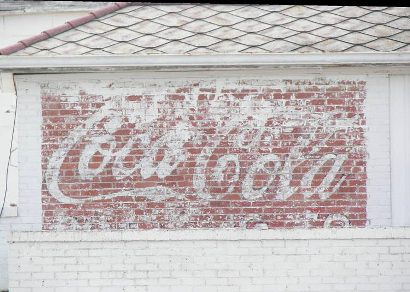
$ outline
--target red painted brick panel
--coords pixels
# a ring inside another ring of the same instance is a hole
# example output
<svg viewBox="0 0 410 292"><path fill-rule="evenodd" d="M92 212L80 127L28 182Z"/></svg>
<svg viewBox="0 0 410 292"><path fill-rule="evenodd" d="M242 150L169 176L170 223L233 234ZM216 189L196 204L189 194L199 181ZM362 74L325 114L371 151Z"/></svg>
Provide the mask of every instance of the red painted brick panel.
<svg viewBox="0 0 410 292"><path fill-rule="evenodd" d="M292 80L222 79L172 80L118 82L83 87L81 81L42 85L42 110L43 226L44 230L75 229L149 229L153 228L176 229L201 228L261 228L311 228L329 226L366 226L366 163L364 102L366 93L365 81L318 78L310 80ZM103 88L113 87L112 94L106 94ZM67 87L75 96L66 96ZM130 95L133 85L136 93Z"/></svg>

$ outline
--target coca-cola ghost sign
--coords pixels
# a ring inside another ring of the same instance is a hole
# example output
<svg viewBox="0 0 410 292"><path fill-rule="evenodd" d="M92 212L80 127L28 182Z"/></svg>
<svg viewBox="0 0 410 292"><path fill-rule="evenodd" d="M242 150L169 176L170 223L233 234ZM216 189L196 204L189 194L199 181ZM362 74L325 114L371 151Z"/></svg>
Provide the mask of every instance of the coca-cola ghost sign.
<svg viewBox="0 0 410 292"><path fill-rule="evenodd" d="M297 222L303 222L304 226L332 226L334 217L344 226L364 224L365 190L365 158L363 102L365 94L363 81L304 80L260 82L251 80L204 80L149 83L134 81L135 91L114 88L111 95L99 95L97 86L93 92L82 92L78 84L70 90L79 90L72 103L64 99L58 89L48 85L43 88L43 146L44 190L45 204L53 204L51 217L66 215L74 209L78 214L72 223L64 223L67 228L98 228L98 215L92 222L82 218L82 212L102 212L94 209L97 202L105 211L106 228L170 228L251 226L251 222L263 223L270 227L299 226ZM172 219L164 213L177 210L185 214ZM122 215L126 220L114 215L117 209L125 210ZM50 105L59 104L60 110L51 110ZM45 223L45 229L52 229L53 223ZM261 208L248 213L247 208ZM140 215L136 210L150 210ZM150 202L158 207L147 208ZM153 216L157 212L163 216Z"/></svg>

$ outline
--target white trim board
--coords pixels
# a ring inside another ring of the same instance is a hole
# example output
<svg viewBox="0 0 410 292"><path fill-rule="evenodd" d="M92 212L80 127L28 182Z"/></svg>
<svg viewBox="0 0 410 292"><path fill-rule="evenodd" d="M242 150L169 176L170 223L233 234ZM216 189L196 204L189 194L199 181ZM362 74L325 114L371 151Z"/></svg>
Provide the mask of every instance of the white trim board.
<svg viewBox="0 0 410 292"><path fill-rule="evenodd" d="M366 136L366 147L368 155L367 162L367 217L369 226L373 227L380 226L391 226L391 196L390 189L391 185L390 174L390 150L389 91L389 75L370 75L366 78L367 84L367 90L365 102L366 128L365 134Z"/></svg>
<svg viewBox="0 0 410 292"><path fill-rule="evenodd" d="M391 151L390 155L391 159L391 184L392 206L392 226L410 226L410 137L410 75L392 75L390 79L390 119Z"/></svg>
<svg viewBox="0 0 410 292"><path fill-rule="evenodd" d="M391 238L410 238L410 228L334 228L330 229L292 229L260 230L238 229L220 229L198 230L150 230L126 231L92 231L86 232L82 231L50 232L45 231L35 232L10 232L8 242L77 242L110 241L166 241L170 240L174 241L195 240L226 240L230 241L243 240L305 240L310 239L314 240L333 239L363 239L378 238L382 239Z"/></svg>
<svg viewBox="0 0 410 292"><path fill-rule="evenodd" d="M215 66L219 67L228 66L254 66L289 65L325 65L329 66L342 65L363 65L390 64L394 65L403 64L410 65L410 52L380 53L343 53L297 54L293 53L269 54L227 54L205 55L123 55L99 56L0 56L0 70L7 70L41 68L58 68L62 69L67 68L103 68L152 67L185 66Z"/></svg>

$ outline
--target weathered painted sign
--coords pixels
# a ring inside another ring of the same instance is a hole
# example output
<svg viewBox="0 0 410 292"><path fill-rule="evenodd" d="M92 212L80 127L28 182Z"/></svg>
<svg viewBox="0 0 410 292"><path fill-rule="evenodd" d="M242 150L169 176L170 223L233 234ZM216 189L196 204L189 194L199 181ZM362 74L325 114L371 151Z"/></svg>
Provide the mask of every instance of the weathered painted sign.
<svg viewBox="0 0 410 292"><path fill-rule="evenodd" d="M251 228L256 227L275 228L347 226L363 226L366 221L366 153L364 136L365 122L363 111L365 95L365 82L357 80L334 80L321 78L309 80L227 79L212 79L143 81L139 80L108 82L59 82L42 84L43 127L43 195L44 229L214 228L235 227Z"/></svg>

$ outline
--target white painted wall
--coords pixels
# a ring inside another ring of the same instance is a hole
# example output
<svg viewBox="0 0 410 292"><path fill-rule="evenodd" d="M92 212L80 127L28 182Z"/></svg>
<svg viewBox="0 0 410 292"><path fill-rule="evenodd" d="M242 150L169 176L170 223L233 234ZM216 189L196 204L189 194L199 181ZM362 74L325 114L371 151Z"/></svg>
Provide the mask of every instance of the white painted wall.
<svg viewBox="0 0 410 292"><path fill-rule="evenodd" d="M410 291L410 229L364 229L264 231L250 230L224 230L114 232L96 232L14 233L11 239L10 262L10 292L71 291L75 292L132 291L157 292L168 291L199 292L230 291L235 292L248 291L252 292L267 291L406 291Z"/></svg>
<svg viewBox="0 0 410 292"><path fill-rule="evenodd" d="M0 209L4 199L4 193L6 189L6 174L8 171L7 190L8 193L6 197L2 217L16 216L17 208L13 206L18 204L18 167L18 132L17 128L16 101L16 92L15 92L13 75L9 73L0 73L0 138L2 142L0 145L0 178L5 178L0 180Z"/></svg>
<svg viewBox="0 0 410 292"><path fill-rule="evenodd" d="M86 15L87 11L79 12L58 12L38 13L24 14L4 15L0 15L0 48L14 44L18 41L40 33L43 31L63 24L67 21Z"/></svg>
<svg viewBox="0 0 410 292"><path fill-rule="evenodd" d="M6 238L9 230L41 230L41 208L40 193L41 187L40 148L41 134L40 130L41 120L41 105L38 98L39 89L32 88L33 92L23 90L18 92L18 103L17 105L19 118L16 125L19 132L19 137L15 137L15 141L19 140L19 145L23 147L14 152L9 170L7 199L6 202L5 211L0 219L0 290L8 288L7 273L7 257L8 249ZM0 200L2 205L5 187L6 170L10 144L15 105L14 84L11 78L12 84L6 88L3 86L3 92L0 96L0 138L4 142L0 143ZM10 207L10 203L17 203L17 209ZM7 80L10 82L11 75L1 80ZM18 168L12 166L18 164ZM18 217L15 216L17 211Z"/></svg>
<svg viewBox="0 0 410 292"><path fill-rule="evenodd" d="M372 227L385 226L390 226L392 218L391 209L390 180L390 127L389 118L390 78L388 74L375 74L351 70L324 70L320 72L313 70L303 73L299 70L286 70L282 72L263 70L246 70L246 76L260 78L284 79L303 78L307 79L319 76L327 78L363 80L367 82L367 94L365 103L366 127L366 141L368 153L367 168L368 179L367 183L368 201L367 205L368 219L368 226ZM222 78L236 78L244 75L243 71L226 71L214 72L210 71L176 72L171 73L161 72L150 73L146 72L117 73L115 79L133 78L145 80L160 79L184 79L197 77L204 78L214 78L216 74ZM33 96L27 99L37 99L40 104L40 99L38 86L41 81L48 80L52 81L67 80L73 81L72 75L68 74L53 75L48 73L43 75L21 76L16 80L21 93L25 91L37 94L37 98ZM86 86L92 87L103 82L100 80L113 80L113 74L96 73L92 74L76 74L76 80L80 80ZM30 105L30 114L24 117L30 120L30 115L35 113ZM28 120L21 125L33 127ZM123 93L120 87L117 91ZM23 150L23 155L28 151ZM41 119L38 115L35 119ZM41 180L40 175L37 180Z"/></svg>
<svg viewBox="0 0 410 292"><path fill-rule="evenodd" d="M3 141L0 144L0 211L4 203L3 212L0 219L0 290L7 288L7 246L5 236L10 225L7 221L13 220L17 217L9 217L17 214L17 208L9 205L14 204L18 205L18 163L17 132L14 133L13 142L11 146L14 119L16 110L16 97L13 78L12 74L0 73L0 141ZM8 174L7 185L8 189L6 198L5 199L6 179L6 175L9 158L10 162L8 169ZM14 150L10 158L10 147Z"/></svg>
<svg viewBox="0 0 410 292"><path fill-rule="evenodd" d="M367 127L366 138L366 143L368 152L367 169L368 178L367 183L368 200L367 205L367 212L370 226L390 226L392 217L391 211L390 176L390 152L389 109L389 100L390 92L389 83L390 77L386 74L375 74L367 76L367 94L365 102L365 111Z"/></svg>
<svg viewBox="0 0 410 292"><path fill-rule="evenodd" d="M225 76L261 76L274 75L284 78L288 76L309 78L319 75L366 79L368 84L368 91L366 103L366 114L368 131L366 135L369 154L368 161L368 205L369 227L390 226L392 222L390 187L390 122L389 102L393 98L391 91L391 77L387 74L376 74L362 70L345 71L341 69L331 70L311 70L253 71L248 69L245 71L198 71L178 73L154 72L148 72L116 73L115 78L133 77L142 79L163 78L188 78L198 76ZM19 167L18 217L0 218L0 290L7 288L7 247L5 239L9 229L20 230L41 230L41 157L40 153L41 139L41 110L39 82L49 79L54 80L68 79L73 81L73 75L68 74L60 75L53 75L20 75L15 77L18 95ZM102 79L113 79L113 73L106 74L97 73L93 74L76 74L74 80L80 80L84 82L96 82ZM5 134L10 132L10 118L0 117L0 123L6 131L0 134L8 136L1 141L9 141L10 137ZM393 256L387 265L391 268L396 260L400 262L405 258L399 256ZM90 251L100 245L93 243L89 245L86 244L80 247ZM401 245L402 241L394 239L395 243L391 240L387 241L392 245ZM288 241L288 245L297 245L296 241ZM380 242L367 242L369 247ZM0 153L1 158L6 154L4 148ZM393 81L400 85L401 77ZM402 198L407 198L408 194L401 192ZM113 243L114 247L122 246L122 243ZM325 240L329 243L328 250L332 246L331 241ZM4 180L4 174L0 178L0 182ZM203 244L198 241L194 246ZM27 247L25 242L20 248ZM4 169L4 165L0 165L0 170ZM14 103L4 102L9 106ZM400 200L394 204L400 205ZM3 94L1 101L5 101ZM0 115L4 112L0 108ZM75 249L71 251L66 251L75 253ZM300 250L306 247L302 245ZM295 272L304 273L300 270ZM67 246L67 250L72 248Z"/></svg>
<svg viewBox="0 0 410 292"><path fill-rule="evenodd" d="M410 226L410 151L410 98L410 75L392 75L390 79L390 111L391 121L390 125L391 137L391 156L392 166L391 170L392 190L392 205L393 219L392 224L395 226Z"/></svg>

